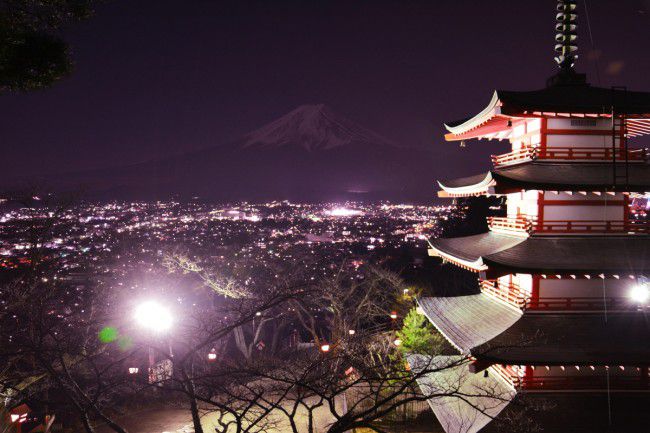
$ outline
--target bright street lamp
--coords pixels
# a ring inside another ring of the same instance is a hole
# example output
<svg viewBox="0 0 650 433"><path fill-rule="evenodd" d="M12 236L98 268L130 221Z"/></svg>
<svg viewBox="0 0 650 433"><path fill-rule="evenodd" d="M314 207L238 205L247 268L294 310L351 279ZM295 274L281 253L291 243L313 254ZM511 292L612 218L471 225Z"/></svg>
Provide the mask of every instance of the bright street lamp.
<svg viewBox="0 0 650 433"><path fill-rule="evenodd" d="M171 313L167 308L155 301L145 301L137 306L134 313L134 318L139 325L147 330L152 334L158 334L168 332L173 323L173 319ZM148 350L149 376L149 382L153 383L158 380L154 371L155 357L154 349L151 345ZM171 342L169 340L169 357L173 356Z"/></svg>
<svg viewBox="0 0 650 433"><path fill-rule="evenodd" d="M650 298L650 285L642 283L632 287L629 293L630 298L635 302L639 304L645 304Z"/></svg>
<svg viewBox="0 0 650 433"><path fill-rule="evenodd" d="M135 310L135 319L139 325L153 332L159 333L167 331L170 329L173 323L173 319L169 310L155 301L146 301L139 305Z"/></svg>

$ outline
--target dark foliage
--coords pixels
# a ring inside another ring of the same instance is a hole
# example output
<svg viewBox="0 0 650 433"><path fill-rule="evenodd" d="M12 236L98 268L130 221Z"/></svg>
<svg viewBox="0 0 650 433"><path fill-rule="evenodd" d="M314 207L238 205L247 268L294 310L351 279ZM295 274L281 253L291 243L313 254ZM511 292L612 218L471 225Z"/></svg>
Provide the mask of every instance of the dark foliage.
<svg viewBox="0 0 650 433"><path fill-rule="evenodd" d="M73 65L68 45L57 33L66 23L86 18L91 14L95 0L4 0L0 5L0 91L26 91L48 87L71 72Z"/></svg>

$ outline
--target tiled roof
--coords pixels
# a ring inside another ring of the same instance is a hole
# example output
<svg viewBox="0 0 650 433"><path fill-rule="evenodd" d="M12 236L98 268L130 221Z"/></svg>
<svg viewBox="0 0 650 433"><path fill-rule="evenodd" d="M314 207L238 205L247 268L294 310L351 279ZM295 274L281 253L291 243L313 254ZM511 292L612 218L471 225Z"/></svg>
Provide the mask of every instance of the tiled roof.
<svg viewBox="0 0 650 433"><path fill-rule="evenodd" d="M457 348L463 353L468 353L474 347L482 344L492 339L510 327L521 317L522 313L513 308L495 301L486 294L477 294L468 296L446 297L434 297L420 298L418 302L424 313L439 331Z"/></svg>
<svg viewBox="0 0 650 433"><path fill-rule="evenodd" d="M515 392L497 379L491 376L485 377L481 374L474 374L468 371L468 364L462 356L436 356L427 360L427 365L439 366L442 370L423 375L416 379L424 395L431 397L428 402L440 423L447 433L475 433L479 431L504 409L515 396ZM407 358L412 367L422 362L423 356L413 355ZM437 394L448 394L447 396L433 397Z"/></svg>
<svg viewBox="0 0 650 433"><path fill-rule="evenodd" d="M486 294L450 297L431 297L419 299L419 303L424 313L435 327L462 353L498 363L518 365L590 365L626 365L630 366L646 364L650 358L650 324L647 320L645 312L606 313L557 313L553 314L529 312L523 313Z"/></svg>
<svg viewBox="0 0 650 433"><path fill-rule="evenodd" d="M481 192L486 189L486 180L493 181L493 193L502 194L523 189L541 189L546 190L577 191L582 190L591 191L596 190L600 191L616 189L633 192L644 192L650 190L650 164L644 163L632 163L628 164L629 172L629 181L627 185L623 185L619 179L615 189L613 183L613 163L585 163L551 162L531 161L519 164L506 166L495 169L490 172L468 177L439 181L439 187L453 195L456 191ZM617 164L617 172L619 176L624 172L623 164Z"/></svg>
<svg viewBox="0 0 650 433"><path fill-rule="evenodd" d="M438 254L470 262L480 262L491 268L501 268L508 271L533 272L550 274L563 273L619 273L623 275L646 272L650 267L650 237L642 235L600 236L540 236L520 237L491 232L465 237L431 239L430 244Z"/></svg>
<svg viewBox="0 0 650 433"><path fill-rule="evenodd" d="M483 359L519 365L571 365L576 364L619 365L634 366L647 364L650 359L650 326L645 312L632 311L623 313L538 314L528 313L506 330L491 340L472 349L472 354Z"/></svg>

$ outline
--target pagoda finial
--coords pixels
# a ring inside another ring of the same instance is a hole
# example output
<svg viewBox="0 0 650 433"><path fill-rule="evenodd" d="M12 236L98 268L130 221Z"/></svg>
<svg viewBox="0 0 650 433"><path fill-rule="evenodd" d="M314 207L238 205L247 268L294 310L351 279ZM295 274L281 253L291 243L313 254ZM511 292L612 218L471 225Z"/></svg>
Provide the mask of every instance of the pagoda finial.
<svg viewBox="0 0 650 433"><path fill-rule="evenodd" d="M555 51L559 54L554 58L562 70L572 70L574 65L575 59L579 56L574 53L578 50L577 43L577 37L576 26L577 14L575 13L576 7L576 0L558 0L556 20L557 22L555 27L557 32L555 38L556 42Z"/></svg>

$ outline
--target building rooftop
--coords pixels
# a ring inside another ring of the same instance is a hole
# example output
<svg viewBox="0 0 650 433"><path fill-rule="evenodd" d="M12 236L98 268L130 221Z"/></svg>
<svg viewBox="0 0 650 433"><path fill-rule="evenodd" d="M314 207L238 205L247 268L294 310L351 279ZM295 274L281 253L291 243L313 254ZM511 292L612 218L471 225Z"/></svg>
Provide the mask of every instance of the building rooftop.
<svg viewBox="0 0 650 433"><path fill-rule="evenodd" d="M408 360L413 370L417 369L419 364L425 364L429 370L436 366L441 370L427 374L422 374L416 380L423 393L427 396L432 396L428 402L440 423L447 433L477 433L502 411L515 396L515 392L504 383L490 376L486 378L481 374L474 374L468 371L469 360L461 356L441 356L431 357L419 355L410 355ZM436 394L448 394L437 398Z"/></svg>
<svg viewBox="0 0 650 433"><path fill-rule="evenodd" d="M440 187L448 194L452 196L464 196L484 194L503 194L528 189L536 189L556 191L606 191L617 190L633 192L644 192L650 190L650 163L636 163L628 165L629 181L626 186L619 180L618 185L614 186L614 167L612 163L586 163L550 162L530 161L519 164L499 167L487 173L457 179L438 181ZM625 171L624 164L617 164L617 173L620 177Z"/></svg>
<svg viewBox="0 0 650 433"><path fill-rule="evenodd" d="M650 393L616 392L609 394L602 392L520 392L516 393L509 388L493 373L485 377L483 373L474 374L469 371L469 363L461 356L435 356L430 363L449 367L422 376L417 381L423 393L432 395L428 402L439 421L447 433L498 433L513 431L531 432L540 431L551 433L601 433L645 431L650 421L650 411L646 410L650 403ZM451 395L438 397L434 394L446 392ZM413 366L418 361L410 356L409 361Z"/></svg>
<svg viewBox="0 0 650 433"><path fill-rule="evenodd" d="M507 129L508 121L514 118L568 116L572 115L598 117L611 117L612 109L617 114L627 116L628 131L633 135L641 135L650 133L650 93L646 92L627 91L596 87L581 83L576 83L569 85L553 85L536 91L509 91L499 90L495 91L488 105L476 115L459 120L448 122L444 125L450 133L445 136L447 140L458 140L488 136L493 132Z"/></svg>
<svg viewBox="0 0 650 433"><path fill-rule="evenodd" d="M487 232L482 234L464 237L431 239L430 245L435 253L444 259L477 271L489 271L491 277L515 272L547 274L611 274L630 275L644 273L650 269L650 236L640 235L605 236L588 235L582 236L539 236L521 237L491 232Z"/></svg>
<svg viewBox="0 0 650 433"><path fill-rule="evenodd" d="M605 313L547 313L521 312L486 294L481 294L451 297L431 297L418 300L424 313L438 330L462 353L495 363L514 365L643 365L650 357L650 327L644 312Z"/></svg>

